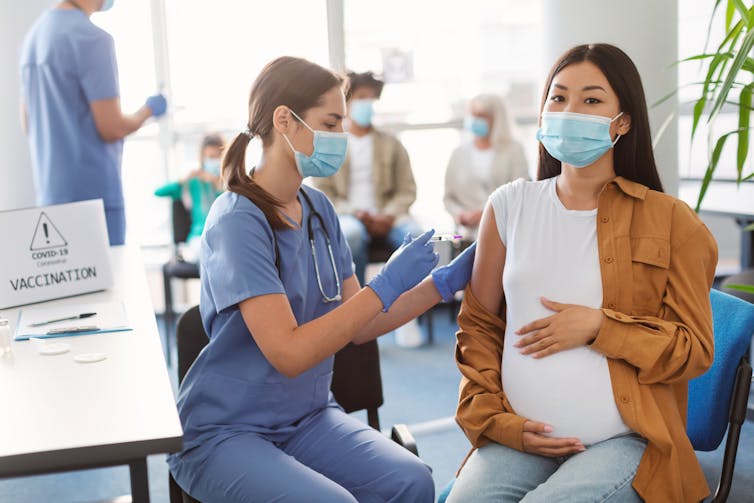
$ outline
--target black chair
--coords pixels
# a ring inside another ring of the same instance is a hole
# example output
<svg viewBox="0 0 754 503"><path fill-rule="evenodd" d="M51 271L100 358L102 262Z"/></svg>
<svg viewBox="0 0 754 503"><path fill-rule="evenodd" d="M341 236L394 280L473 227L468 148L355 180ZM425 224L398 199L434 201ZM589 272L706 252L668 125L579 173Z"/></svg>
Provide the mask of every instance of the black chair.
<svg viewBox="0 0 754 503"><path fill-rule="evenodd" d="M355 411L367 410L368 425L379 430L378 408L383 404L383 399L378 346L375 340L361 345L349 344L335 355L333 378L331 389L336 399L346 412L350 413ZM194 306L183 314L177 322L176 335L178 358L178 378L180 383L199 354L209 341L203 327L198 306ZM391 438L404 447L418 456L415 440L405 425L399 424L392 427ZM170 490L170 503L200 503L182 490L170 474L169 478Z"/></svg>
<svg viewBox="0 0 754 503"><path fill-rule="evenodd" d="M178 244L186 241L191 227L191 216L181 200L173 200L172 205L173 252L171 259L162 266L164 293L164 327L166 350L166 358L169 366L171 362L172 346L172 328L176 314L173 309L172 284L172 279L198 279L200 276L198 263L184 261L178 252Z"/></svg>

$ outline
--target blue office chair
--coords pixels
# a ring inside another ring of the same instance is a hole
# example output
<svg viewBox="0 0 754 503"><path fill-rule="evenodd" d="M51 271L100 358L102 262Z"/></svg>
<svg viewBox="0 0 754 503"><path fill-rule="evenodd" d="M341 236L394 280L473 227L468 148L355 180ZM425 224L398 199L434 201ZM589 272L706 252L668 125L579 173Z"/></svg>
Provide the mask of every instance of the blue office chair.
<svg viewBox="0 0 754 503"><path fill-rule="evenodd" d="M706 373L689 382L687 433L696 451L712 451L718 448L727 429L728 433L719 484L711 503L719 503L727 500L731 487L741 428L746 416L747 404L752 378L752 368L746 358L754 329L754 305L717 290L712 290L710 295L712 307L715 353L713 365ZM438 503L445 503L454 483L453 479L447 484L438 497Z"/></svg>
<svg viewBox="0 0 754 503"><path fill-rule="evenodd" d="M727 428L728 432L719 485L711 502L726 502L731 487L741 427L746 417L747 403L751 385L752 368L746 358L754 331L754 305L717 290L711 290L711 298L715 346L715 355L712 367L705 374L689 382L689 397L687 433L696 451L711 451L718 448Z"/></svg>

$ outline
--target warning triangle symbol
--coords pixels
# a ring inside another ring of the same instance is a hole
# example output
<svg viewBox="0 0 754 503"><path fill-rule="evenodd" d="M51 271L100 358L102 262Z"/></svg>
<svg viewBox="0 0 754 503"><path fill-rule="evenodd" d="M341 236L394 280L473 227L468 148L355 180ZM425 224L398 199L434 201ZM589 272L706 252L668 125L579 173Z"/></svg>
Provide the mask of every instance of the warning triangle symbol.
<svg viewBox="0 0 754 503"><path fill-rule="evenodd" d="M61 247L67 246L67 242L62 235L49 218L44 212L41 212L36 227L30 249L32 251Z"/></svg>

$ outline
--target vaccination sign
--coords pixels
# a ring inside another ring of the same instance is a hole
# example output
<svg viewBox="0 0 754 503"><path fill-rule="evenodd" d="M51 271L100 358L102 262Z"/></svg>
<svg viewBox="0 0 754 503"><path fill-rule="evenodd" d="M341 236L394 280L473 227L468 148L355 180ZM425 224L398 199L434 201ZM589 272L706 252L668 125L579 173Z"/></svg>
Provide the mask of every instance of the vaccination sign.
<svg viewBox="0 0 754 503"><path fill-rule="evenodd" d="M102 201L98 199L58 205L0 212L0 235L4 236L0 245L0 308L5 308L101 290L112 287L113 281L108 237Z"/></svg>

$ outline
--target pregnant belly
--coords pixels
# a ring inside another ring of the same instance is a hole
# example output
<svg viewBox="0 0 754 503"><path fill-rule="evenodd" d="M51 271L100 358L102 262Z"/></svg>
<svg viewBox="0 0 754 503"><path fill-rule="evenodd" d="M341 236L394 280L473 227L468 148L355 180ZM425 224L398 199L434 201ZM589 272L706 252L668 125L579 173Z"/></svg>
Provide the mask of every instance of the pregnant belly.
<svg viewBox="0 0 754 503"><path fill-rule="evenodd" d="M630 431L621 418L614 401L606 357L588 348L577 348L536 360L529 355L521 355L516 348L506 347L503 355L502 370L503 388L516 414L531 420L546 423L553 427L552 437L576 437L586 446Z"/></svg>

